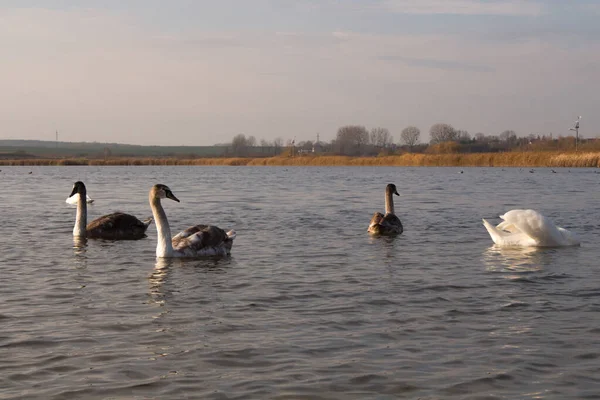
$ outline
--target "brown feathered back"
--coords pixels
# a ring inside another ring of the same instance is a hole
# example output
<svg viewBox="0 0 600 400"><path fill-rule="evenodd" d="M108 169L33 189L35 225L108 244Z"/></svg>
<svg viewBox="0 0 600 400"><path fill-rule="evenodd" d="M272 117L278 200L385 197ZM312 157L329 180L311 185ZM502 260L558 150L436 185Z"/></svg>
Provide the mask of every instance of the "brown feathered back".
<svg viewBox="0 0 600 400"><path fill-rule="evenodd" d="M87 238L99 238L113 240L134 240L146 237L145 233L152 220L151 218L143 222L134 216L120 212L116 212L111 214L100 217L89 223L86 227Z"/></svg>

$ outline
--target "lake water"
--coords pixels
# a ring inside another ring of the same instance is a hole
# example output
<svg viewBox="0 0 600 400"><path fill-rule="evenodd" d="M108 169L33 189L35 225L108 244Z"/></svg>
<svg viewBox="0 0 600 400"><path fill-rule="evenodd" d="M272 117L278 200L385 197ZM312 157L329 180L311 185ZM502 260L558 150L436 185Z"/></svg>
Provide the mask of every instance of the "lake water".
<svg viewBox="0 0 600 400"><path fill-rule="evenodd" d="M331 167L1 167L0 269L0 399L487 399L600 399L600 219L599 192L600 174L591 169L550 169L488 168L459 168ZM74 243L72 233L76 209L64 203L75 180L83 180L95 203L88 208L89 220L119 209L142 218L151 215L146 193L155 182L167 184L182 203L162 200L174 232L196 223L209 223L238 231L230 259L156 261L156 226L151 225L147 238L139 241ZM496 218L512 208L534 208L581 236L583 246L574 248L511 250L494 248L480 218ZM371 215L384 208L384 187L388 182L397 184L396 210L406 229L399 238L372 238L366 232Z"/></svg>

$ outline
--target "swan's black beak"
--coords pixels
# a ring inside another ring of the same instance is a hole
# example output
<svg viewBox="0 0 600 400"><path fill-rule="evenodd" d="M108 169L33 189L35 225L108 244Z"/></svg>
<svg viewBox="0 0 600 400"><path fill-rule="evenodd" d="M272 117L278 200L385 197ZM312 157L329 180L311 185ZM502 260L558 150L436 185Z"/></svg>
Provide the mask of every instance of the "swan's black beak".
<svg viewBox="0 0 600 400"><path fill-rule="evenodd" d="M398 190L394 191L394 194L398 196L400 196L398 192L396 191Z"/></svg>
<svg viewBox="0 0 600 400"><path fill-rule="evenodd" d="M74 186L70 195L68 196L71 197L75 194L78 193L78 189L77 186Z"/></svg>
<svg viewBox="0 0 600 400"><path fill-rule="evenodd" d="M180 200L176 198L174 194L170 191L166 191L166 197L173 200L177 202L180 202Z"/></svg>

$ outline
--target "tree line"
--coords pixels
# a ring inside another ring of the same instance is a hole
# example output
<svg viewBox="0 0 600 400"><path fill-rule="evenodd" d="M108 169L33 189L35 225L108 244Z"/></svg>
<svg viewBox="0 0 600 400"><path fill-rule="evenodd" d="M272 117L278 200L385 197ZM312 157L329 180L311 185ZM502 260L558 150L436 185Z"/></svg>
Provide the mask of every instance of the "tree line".
<svg viewBox="0 0 600 400"><path fill-rule="evenodd" d="M325 153L352 156L370 156L396 154L407 152L428 153L465 153L494 152L518 150L523 151L570 150L575 148L575 138L571 136L536 135L532 134L520 138L514 130L505 130L496 135L489 135L479 132L473 135L465 130L455 129L452 125L445 123L436 123L429 128L430 141L422 144L420 128L413 126L407 126L400 132L399 143L394 143L394 138L388 129L383 127L376 127L369 129L361 125L347 125L339 128L334 139L329 142L302 141L297 143L292 139L285 142L280 138L271 141L261 140L258 144L254 136L236 135L231 142L230 154L238 156L258 156L267 153L277 154L300 155L307 153ZM580 139L580 145L591 150L600 150L600 140L590 139Z"/></svg>

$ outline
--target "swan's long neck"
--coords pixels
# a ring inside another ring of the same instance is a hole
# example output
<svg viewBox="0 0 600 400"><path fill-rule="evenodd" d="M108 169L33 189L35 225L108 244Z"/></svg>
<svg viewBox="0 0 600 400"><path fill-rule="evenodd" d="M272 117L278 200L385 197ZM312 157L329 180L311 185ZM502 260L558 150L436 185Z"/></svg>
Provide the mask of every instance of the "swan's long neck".
<svg viewBox="0 0 600 400"><path fill-rule="evenodd" d="M82 237L86 236L87 213L87 209L86 194L84 193L77 193L77 196L79 196L77 207L77 211L75 224L73 230L73 236Z"/></svg>
<svg viewBox="0 0 600 400"><path fill-rule="evenodd" d="M393 194L391 190L386 190L385 203L385 210L386 214L395 214L393 199Z"/></svg>
<svg viewBox="0 0 600 400"><path fill-rule="evenodd" d="M150 199L150 203L154 219L157 230L158 238L156 250L156 257L168 257L172 256L173 252L171 233L167 218L159 198L151 197Z"/></svg>

